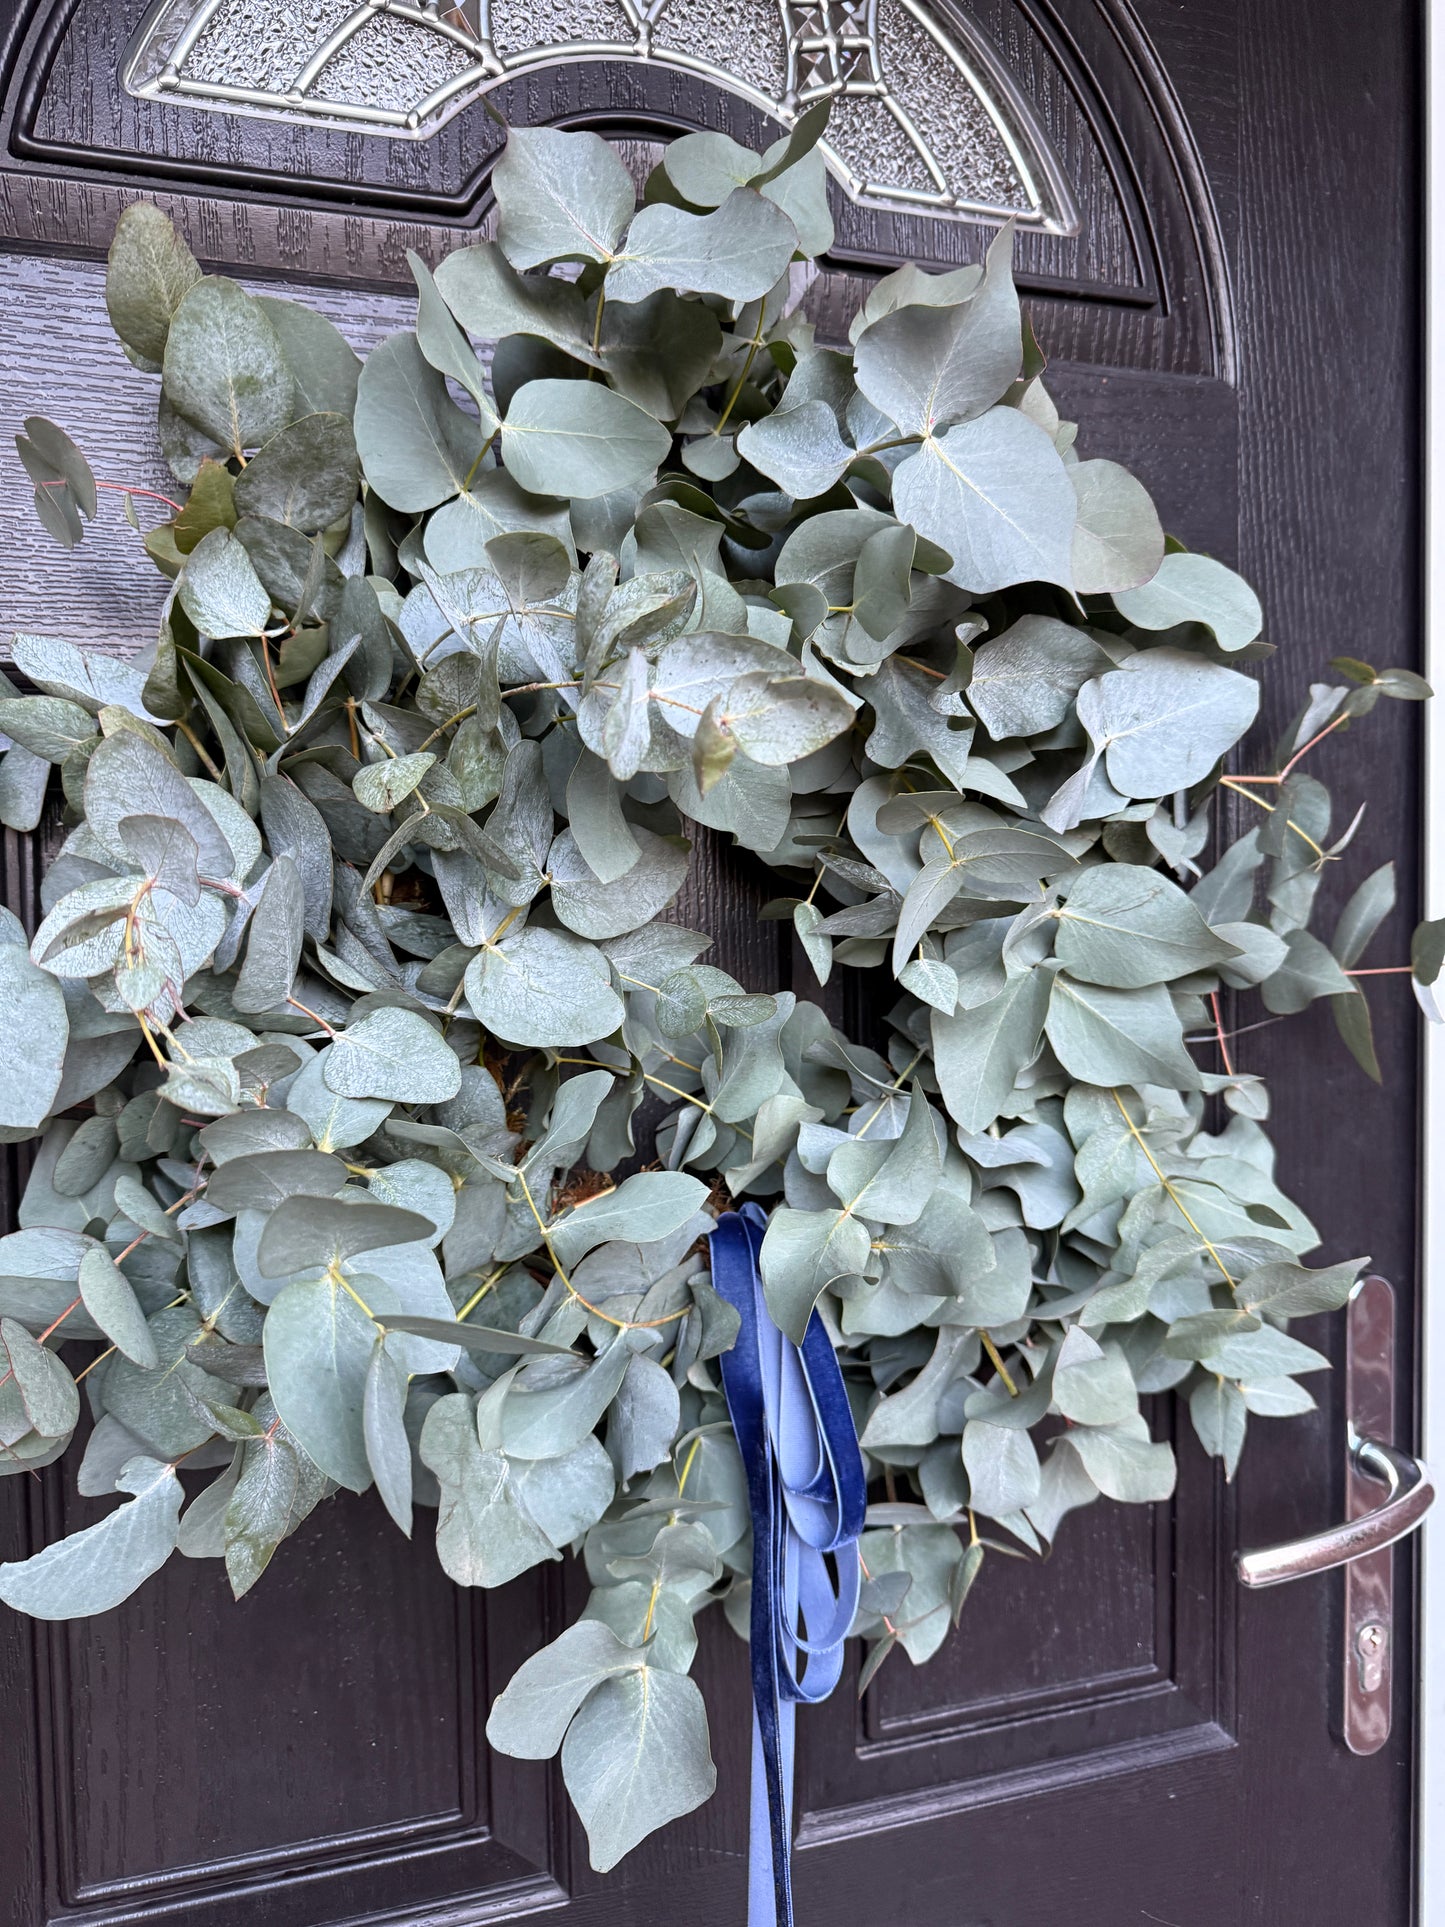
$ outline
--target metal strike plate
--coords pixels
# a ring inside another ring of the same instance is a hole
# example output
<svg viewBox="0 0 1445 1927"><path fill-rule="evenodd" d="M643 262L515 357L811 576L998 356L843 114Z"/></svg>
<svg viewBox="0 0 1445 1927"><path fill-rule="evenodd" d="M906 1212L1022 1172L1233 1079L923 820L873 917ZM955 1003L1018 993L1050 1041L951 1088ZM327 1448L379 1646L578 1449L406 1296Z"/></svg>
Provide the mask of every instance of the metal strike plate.
<svg viewBox="0 0 1445 1927"><path fill-rule="evenodd" d="M1393 1549L1387 1547L1350 1561L1344 1568L1343 1732L1347 1747L1358 1755L1371 1755L1385 1746L1391 1727L1393 1652ZM1373 1511L1379 1504L1379 1486L1363 1471L1356 1446L1360 1438L1391 1439L1395 1429L1395 1295L1390 1283L1377 1275L1361 1280L1347 1306L1346 1408L1349 1418L1346 1452L1346 1517L1353 1521Z"/></svg>

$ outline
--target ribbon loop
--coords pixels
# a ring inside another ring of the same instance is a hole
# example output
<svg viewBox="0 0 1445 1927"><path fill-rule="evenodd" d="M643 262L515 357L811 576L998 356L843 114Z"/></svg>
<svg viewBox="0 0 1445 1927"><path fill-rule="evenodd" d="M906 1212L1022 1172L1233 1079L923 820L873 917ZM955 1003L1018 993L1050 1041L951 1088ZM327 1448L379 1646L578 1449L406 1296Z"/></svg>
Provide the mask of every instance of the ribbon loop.
<svg viewBox="0 0 1445 1927"><path fill-rule="evenodd" d="M859 1600L859 1565L856 1548L864 1523L866 1492L861 1450L836 1354L816 1310L799 1348L772 1321L762 1289L758 1260L767 1219L756 1204L723 1215L711 1240L713 1286L741 1315L737 1342L721 1359L724 1390L747 1475L754 1549L750 1634L754 1713L748 1927L793 1927L790 1860L795 1702L819 1702L831 1692L841 1674L844 1643Z"/></svg>

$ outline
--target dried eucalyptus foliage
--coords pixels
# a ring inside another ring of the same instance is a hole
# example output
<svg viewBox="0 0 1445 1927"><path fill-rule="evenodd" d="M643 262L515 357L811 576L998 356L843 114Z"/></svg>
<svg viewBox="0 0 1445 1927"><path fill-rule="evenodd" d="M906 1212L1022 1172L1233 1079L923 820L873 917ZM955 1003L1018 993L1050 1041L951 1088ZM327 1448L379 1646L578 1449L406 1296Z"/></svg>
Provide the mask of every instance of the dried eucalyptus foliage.
<svg viewBox="0 0 1445 1927"><path fill-rule="evenodd" d="M129 209L110 255L109 312L133 362L160 378L159 438L186 499L143 542L173 584L150 662L135 666L27 635L14 654L36 695L5 686L0 817L32 829L57 766L69 825L33 944L8 913L0 931L5 1137L40 1140L17 1231L0 1241L0 1464L16 1473L56 1460L91 1404L80 1492L129 1495L98 1523L0 1573L0 1598L42 1618L105 1611L171 1555L222 1559L238 1596L329 1493L373 1487L403 1532L430 1508L441 1564L460 1584L496 1586L572 1548L594 1583L584 1618L520 1671L491 1712L495 1746L561 1762L600 1869L713 1789L693 1621L715 1600L745 1633L749 1513L717 1371L736 1319L709 1284L706 1233L730 1195L773 1207L762 1258L770 1307L795 1338L816 1305L837 1344L878 1498L863 1545L868 1676L896 1643L919 1663L941 1645L988 1548L1036 1557L1076 1506L1166 1499L1176 1471L1140 1400L1177 1388L1205 1447L1234 1472L1249 1417L1304 1412L1320 1357L1286 1322L1342 1303L1363 1261L1304 1267L1317 1233L1273 1181L1265 1089L1227 1042L1220 998L1248 994L1279 1015L1328 997L1355 1056L1375 1069L1357 962L1395 897L1390 865L1361 883L1325 941L1310 929L1326 868L1348 844L1304 749L1420 681L1346 661L1287 732L1269 773L1221 776L1259 707L1260 605L1228 568L1165 540L1145 489L1109 459L1080 459L1048 396L1000 235L981 267L880 279L841 349L819 343L790 296L831 233L815 115L761 157L709 133L676 141L636 202L628 173L593 134L516 130L497 174L500 238L416 270L419 319L360 363L324 318L200 270L155 208ZM867 970L879 1034L858 1042L789 991L748 989L705 960L710 937L669 921L698 824L764 859L815 972ZM74 542L98 506L91 469L61 430L35 419L19 445L49 529ZM1212 807L1227 780L1251 825L1211 863ZM1439 976L1441 930L1416 938L1421 985Z"/></svg>

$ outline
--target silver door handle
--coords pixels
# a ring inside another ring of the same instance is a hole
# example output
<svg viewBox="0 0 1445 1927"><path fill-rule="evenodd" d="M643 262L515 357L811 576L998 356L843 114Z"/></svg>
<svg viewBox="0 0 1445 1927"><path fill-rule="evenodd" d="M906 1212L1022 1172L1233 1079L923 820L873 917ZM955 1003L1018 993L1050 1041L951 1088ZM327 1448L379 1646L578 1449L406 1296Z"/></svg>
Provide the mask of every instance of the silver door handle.
<svg viewBox="0 0 1445 1927"><path fill-rule="evenodd" d="M1339 1567L1343 1575L1340 1731L1347 1748L1366 1756L1383 1748L1390 1734L1394 1664L1393 1545L1420 1526L1436 1495L1426 1464L1384 1442L1395 1430L1397 1405L1394 1291L1384 1278L1371 1274L1356 1283L1346 1310L1345 1381L1345 1523L1283 1545L1236 1555L1239 1580L1252 1590L1269 1587Z"/></svg>
<svg viewBox="0 0 1445 1927"><path fill-rule="evenodd" d="M1427 1464L1371 1437L1351 1436L1349 1444L1352 1464L1359 1471L1386 1488L1386 1497L1377 1507L1342 1524L1275 1547L1236 1554L1236 1565L1241 1583L1251 1588L1269 1587L1333 1569L1390 1547L1419 1527L1437 1496Z"/></svg>

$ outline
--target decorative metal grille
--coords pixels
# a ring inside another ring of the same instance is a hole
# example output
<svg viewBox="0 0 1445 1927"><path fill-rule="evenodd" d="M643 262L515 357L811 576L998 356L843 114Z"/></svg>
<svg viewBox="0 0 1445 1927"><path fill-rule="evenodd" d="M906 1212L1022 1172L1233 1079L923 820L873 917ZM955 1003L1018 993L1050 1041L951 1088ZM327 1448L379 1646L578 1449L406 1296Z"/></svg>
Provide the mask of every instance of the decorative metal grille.
<svg viewBox="0 0 1445 1927"><path fill-rule="evenodd" d="M472 0L444 7L436 0L155 0L133 41L122 72L126 89L142 99L342 126L395 137L423 139L498 83L551 65L603 59L634 61L699 75L788 125L813 101L833 99L825 157L849 196L862 205L970 220L1016 216L1021 223L1055 232L1076 232L1077 220L1068 185L1028 103L989 47L916 0Z"/></svg>

